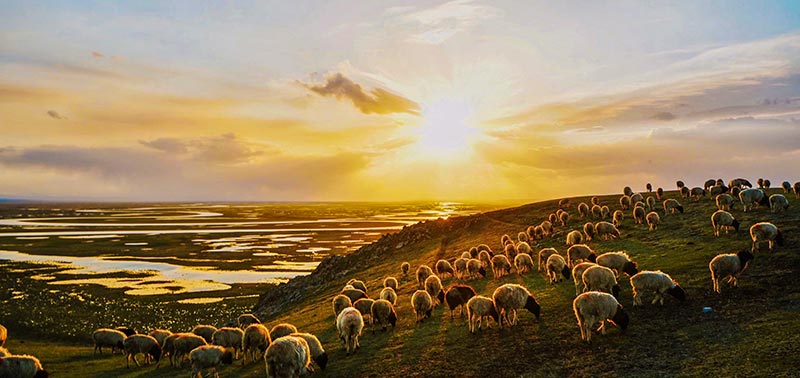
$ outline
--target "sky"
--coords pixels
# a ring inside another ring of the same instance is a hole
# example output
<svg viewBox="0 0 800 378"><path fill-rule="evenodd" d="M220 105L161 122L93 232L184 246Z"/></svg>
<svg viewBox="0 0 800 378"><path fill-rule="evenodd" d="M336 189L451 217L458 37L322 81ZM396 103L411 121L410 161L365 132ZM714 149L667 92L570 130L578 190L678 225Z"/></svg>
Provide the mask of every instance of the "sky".
<svg viewBox="0 0 800 378"><path fill-rule="evenodd" d="M800 3L791 1L459 1L2 1L0 6L0 198L165 201L399 201L422 200L479 201L528 200L620 192L625 185L643 191L646 183L672 190L678 178L695 187L709 178L768 178L775 184L800 179Z"/></svg>

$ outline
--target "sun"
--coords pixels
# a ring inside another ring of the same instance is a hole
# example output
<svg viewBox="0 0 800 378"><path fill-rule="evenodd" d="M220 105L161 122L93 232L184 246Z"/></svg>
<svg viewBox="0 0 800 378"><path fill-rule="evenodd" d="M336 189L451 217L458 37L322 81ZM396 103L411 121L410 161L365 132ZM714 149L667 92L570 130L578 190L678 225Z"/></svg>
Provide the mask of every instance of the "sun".
<svg viewBox="0 0 800 378"><path fill-rule="evenodd" d="M417 145L420 151L427 155L439 158L456 158L470 153L473 136L477 130L472 124L472 116L473 110L471 106L465 102L454 100L441 100L426 104L423 108L423 120L420 126Z"/></svg>

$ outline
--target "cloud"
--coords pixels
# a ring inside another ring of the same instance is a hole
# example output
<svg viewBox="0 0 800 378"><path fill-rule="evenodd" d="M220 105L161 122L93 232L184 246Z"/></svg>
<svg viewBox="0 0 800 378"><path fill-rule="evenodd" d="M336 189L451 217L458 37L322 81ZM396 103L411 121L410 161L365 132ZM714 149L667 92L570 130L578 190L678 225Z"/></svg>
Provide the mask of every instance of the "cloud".
<svg viewBox="0 0 800 378"><path fill-rule="evenodd" d="M97 51L92 51L91 53L92 57L97 58L102 58L106 56L102 53Z"/></svg>
<svg viewBox="0 0 800 378"><path fill-rule="evenodd" d="M664 121L669 121L674 119L677 118L673 113L665 111L664 111L656 113L651 117L654 119Z"/></svg>
<svg viewBox="0 0 800 378"><path fill-rule="evenodd" d="M484 5L477 5L471 0L458 0L448 2L422 10L416 10L412 7L393 7L386 10L385 15L395 15L392 21L408 31L410 41L431 44L441 44L459 33L467 31L482 21L499 16L503 13L497 8Z"/></svg>
<svg viewBox="0 0 800 378"><path fill-rule="evenodd" d="M187 139L186 140L175 138L160 138L150 141L138 141L142 145L154 149L161 152L173 155L186 155L186 159L192 159L197 161L214 163L219 164L239 164L248 162L253 158L263 154L264 151L242 141L234 133L229 133L214 137Z"/></svg>
<svg viewBox="0 0 800 378"><path fill-rule="evenodd" d="M153 149L167 153L174 154L183 154L188 152L188 143L177 138L160 138L150 141L144 141L140 140L139 143L147 147L153 148Z"/></svg>
<svg viewBox="0 0 800 378"><path fill-rule="evenodd" d="M67 118L59 114L57 111L53 110L49 110L45 113L52 118L60 120L64 120L67 119Z"/></svg>
<svg viewBox="0 0 800 378"><path fill-rule="evenodd" d="M350 100L363 114L377 114L406 113L414 115L420 115L421 108L416 102L391 93L381 88L377 88L367 92L358 84L341 74L341 72L327 77L325 84L321 85L316 85L302 84L309 90L322 96L330 96L340 99L345 99Z"/></svg>

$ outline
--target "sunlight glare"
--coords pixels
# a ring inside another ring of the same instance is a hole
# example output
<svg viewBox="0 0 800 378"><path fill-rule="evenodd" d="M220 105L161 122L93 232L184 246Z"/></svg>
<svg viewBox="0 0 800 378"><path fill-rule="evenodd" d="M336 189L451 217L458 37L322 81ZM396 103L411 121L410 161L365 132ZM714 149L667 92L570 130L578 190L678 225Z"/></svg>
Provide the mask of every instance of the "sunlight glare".
<svg viewBox="0 0 800 378"><path fill-rule="evenodd" d="M473 110L470 105L464 102L455 100L443 100L427 104L423 109L423 119L417 145L424 154L440 158L454 158L468 154L472 137L476 130L470 123Z"/></svg>

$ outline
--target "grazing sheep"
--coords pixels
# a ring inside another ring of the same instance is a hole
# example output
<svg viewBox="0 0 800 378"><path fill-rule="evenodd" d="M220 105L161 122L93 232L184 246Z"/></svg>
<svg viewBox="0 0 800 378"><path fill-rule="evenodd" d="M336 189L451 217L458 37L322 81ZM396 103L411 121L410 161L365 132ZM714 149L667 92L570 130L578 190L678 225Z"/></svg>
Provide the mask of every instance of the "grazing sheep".
<svg viewBox="0 0 800 378"><path fill-rule="evenodd" d="M656 197L659 201L663 200L664 196L664 193L663 188L659 187L656 192Z"/></svg>
<svg viewBox="0 0 800 378"><path fill-rule="evenodd" d="M385 332L387 325L391 325L394 328L398 319L392 302L384 299L379 299L373 303L370 312L372 323L377 322Z"/></svg>
<svg viewBox="0 0 800 378"><path fill-rule="evenodd" d="M517 236L517 244L525 242L526 243L530 241L527 232L522 231L524 232L519 232Z"/></svg>
<svg viewBox="0 0 800 378"><path fill-rule="evenodd" d="M397 290L398 284L398 280L395 278L390 276L384 279L383 284L384 288L388 287Z"/></svg>
<svg viewBox="0 0 800 378"><path fill-rule="evenodd" d="M196 325L190 332L202 337L207 343L211 343L213 333L217 331L216 327L208 325Z"/></svg>
<svg viewBox="0 0 800 378"><path fill-rule="evenodd" d="M466 252L462 252L462 255L461 253L460 258L465 259L470 259L472 256L470 252L468 251L464 251Z"/></svg>
<svg viewBox="0 0 800 378"><path fill-rule="evenodd" d="M639 206L635 206L632 212L632 216L636 224L642 224L645 220L646 212L644 208Z"/></svg>
<svg viewBox="0 0 800 378"><path fill-rule="evenodd" d="M736 288L737 284L738 275L746 269L753 257L749 251L744 250L734 254L721 254L716 256L710 261L709 266L714 291L721 294L720 280L727 277L729 282Z"/></svg>
<svg viewBox="0 0 800 378"><path fill-rule="evenodd" d="M393 305L395 305L397 300L397 295L395 290L390 287L386 287L380 292L379 297L381 299L389 301Z"/></svg>
<svg viewBox="0 0 800 378"><path fill-rule="evenodd" d="M577 244L568 248L567 253L567 258L568 266L572 267L575 261L582 260L587 260L591 262L595 261L597 256L593 250L588 246L584 244Z"/></svg>
<svg viewBox="0 0 800 378"><path fill-rule="evenodd" d="M570 199L567 198L559 200L558 205L558 207L562 209L566 209L570 207Z"/></svg>
<svg viewBox="0 0 800 378"><path fill-rule="evenodd" d="M163 347L164 343L164 341L168 336L172 335L172 332L167 330L160 329L156 329L156 330L151 331L148 335L156 339L159 345Z"/></svg>
<svg viewBox="0 0 800 378"><path fill-rule="evenodd" d="M361 334L364 326L364 321L360 312L351 306L340 313L337 319L337 327L339 338L343 341L346 348L346 354L354 353L356 349L360 347L358 340L358 338Z"/></svg>
<svg viewBox="0 0 800 378"><path fill-rule="evenodd" d="M471 286L457 284L449 286L445 294L445 301L450 311L450 318L454 319L454 313L457 308L461 307L461 314L464 314L464 307L469 300L477 294Z"/></svg>
<svg viewBox="0 0 800 378"><path fill-rule="evenodd" d="M433 301L431 297L426 290L416 290L412 295L411 300L412 308L414 311L417 323L422 322L426 318L431 316L433 307Z"/></svg>
<svg viewBox="0 0 800 378"><path fill-rule="evenodd" d="M591 199L591 204L594 205L600 205L600 201L599 197L595 196L594 195Z"/></svg>
<svg viewBox="0 0 800 378"><path fill-rule="evenodd" d="M768 242L770 252L772 251L775 243L782 247L784 242L782 233L774 224L767 222L759 222L750 227L750 233L753 243L751 251L759 251L759 243L764 241Z"/></svg>
<svg viewBox="0 0 800 378"><path fill-rule="evenodd" d="M481 262L481 266L485 269L490 268L492 255L489 252L485 251L481 251L478 256L478 260Z"/></svg>
<svg viewBox="0 0 800 378"><path fill-rule="evenodd" d="M576 244L579 244L583 243L583 235L580 231L574 230L568 233L566 237L566 245L569 246Z"/></svg>
<svg viewBox="0 0 800 378"><path fill-rule="evenodd" d="M242 343L243 354L242 365L244 365L248 356L250 356L252 362L256 362L256 356L259 352L263 355L271 342L270 334L268 328L262 324L258 323L254 323L245 328Z"/></svg>
<svg viewBox="0 0 800 378"><path fill-rule="evenodd" d="M455 274L454 270L451 264L446 260L441 259L439 260L438 260L435 266L436 268L436 272L440 278L444 278L445 274L449 274L450 276L454 276Z"/></svg>
<svg viewBox="0 0 800 378"><path fill-rule="evenodd" d="M442 284L440 279L437 276L433 275L426 279L425 284L425 289L433 300L433 305L434 309L439 303L444 303L444 293L442 289Z"/></svg>
<svg viewBox="0 0 800 378"><path fill-rule="evenodd" d="M607 323L609 319L623 331L627 328L629 321L629 317L619 302L610 294L590 291L581 294L576 297L573 302L573 308L581 333L581 340L591 343L592 328L599 322L601 325L602 334L606 335Z"/></svg>
<svg viewBox="0 0 800 378"><path fill-rule="evenodd" d="M680 189L680 193L681 197L686 198L688 199L690 196L690 190L688 187L684 187Z"/></svg>
<svg viewBox="0 0 800 378"><path fill-rule="evenodd" d="M537 271L541 272L546 267L546 263L549 256L554 254L558 254L557 250L554 248L544 248L539 251L538 256L538 267Z"/></svg>
<svg viewBox="0 0 800 378"><path fill-rule="evenodd" d="M219 346L213 345L204 345L196 348L189 353L189 358L192 368L191 376L203 378L202 371L206 369L212 369L216 377L220 377L217 368L220 364L230 365L233 361L233 357L231 352Z"/></svg>
<svg viewBox="0 0 800 378"><path fill-rule="evenodd" d="M715 200L718 210L724 210L729 211L733 209L735 202L734 198L730 194L724 193L716 196Z"/></svg>
<svg viewBox="0 0 800 378"><path fill-rule="evenodd" d="M469 321L469 328L471 333L475 333L476 326L482 331L482 319L488 316L492 317L495 321L499 323L499 315L492 299L481 295L476 295L467 301L467 314ZM487 319L487 328L489 327Z"/></svg>
<svg viewBox="0 0 800 378"><path fill-rule="evenodd" d="M485 278L486 274L486 269L482 266L482 262L477 259L470 259L467 263L468 278L471 279L480 277Z"/></svg>
<svg viewBox="0 0 800 378"><path fill-rule="evenodd" d="M287 336L273 341L267 349L265 356L265 361L267 373L267 378L298 378L306 374L309 370L311 363L310 353L310 348L305 339L297 337Z"/></svg>
<svg viewBox="0 0 800 378"><path fill-rule="evenodd" d="M193 333L178 333L166 339L164 343L168 346L171 345L171 350L167 350L170 357L171 365L174 359L175 366L180 367L183 356L188 355L193 349L202 345L207 345L206 340L202 337Z"/></svg>
<svg viewBox="0 0 800 378"><path fill-rule="evenodd" d="M578 205L578 212L581 219L585 219L589 214L589 207L586 203L582 202Z"/></svg>
<svg viewBox="0 0 800 378"><path fill-rule="evenodd" d="M654 231L658 228L657 227L660 222L660 218L657 212L651 211L646 216L646 220L650 231Z"/></svg>
<svg viewBox="0 0 800 378"><path fill-rule="evenodd" d="M592 218L601 218L602 214L602 207L598 205L593 205L591 208L591 212Z"/></svg>
<svg viewBox="0 0 800 378"><path fill-rule="evenodd" d="M542 228L545 234L545 236L549 237L552 236L553 230L553 222L548 220L546 220L539 223Z"/></svg>
<svg viewBox="0 0 800 378"><path fill-rule="evenodd" d="M532 259L530 255L526 253L520 253L515 257L514 264L516 268L519 275L524 274L532 270L534 265Z"/></svg>
<svg viewBox="0 0 800 378"><path fill-rule="evenodd" d="M504 251L505 256L509 258L509 260L513 260L517 254L516 244L511 243L506 245L505 244Z"/></svg>
<svg viewBox="0 0 800 378"><path fill-rule="evenodd" d="M425 264L419 266L416 272L417 281L420 289L424 288L424 284L426 279L433 274L432 269ZM466 262L466 259L463 261ZM455 262L458 263L458 260ZM463 266L466 267L466 264Z"/></svg>
<svg viewBox="0 0 800 378"><path fill-rule="evenodd" d="M469 259L463 258L459 258L454 261L454 268L456 277L460 279L464 279L468 274L468 263ZM423 283L424 285L424 280Z"/></svg>
<svg viewBox="0 0 800 378"><path fill-rule="evenodd" d="M729 212L722 210L718 210L712 214L711 219L712 225L714 229L714 235L719 238L720 234L720 230L724 229L726 233L727 235L731 227L737 232L738 232L740 224Z"/></svg>
<svg viewBox="0 0 800 378"><path fill-rule="evenodd" d="M800 201L800 182L795 182L793 186L793 189L798 200L799 199Z"/></svg>
<svg viewBox="0 0 800 378"><path fill-rule="evenodd" d="M714 185L710 190L710 196L714 199L717 195L729 192L730 190L727 186L721 185Z"/></svg>
<svg viewBox="0 0 800 378"><path fill-rule="evenodd" d="M670 214L674 214L676 210L682 213L684 212L684 208L677 200L673 199L666 199L663 203L664 213L665 211L665 216Z"/></svg>
<svg viewBox="0 0 800 378"><path fill-rule="evenodd" d="M569 213L563 211L559 217L559 221L562 227L567 227L569 219Z"/></svg>
<svg viewBox="0 0 800 378"><path fill-rule="evenodd" d="M716 180L714 179L708 179L710 180L706 180L703 187L704 190L710 190L708 189L716 185Z"/></svg>
<svg viewBox="0 0 800 378"><path fill-rule="evenodd" d="M175 338L179 335L181 335L184 333L173 333L165 338L163 344L159 344L162 346L162 352L161 357L159 361L156 366L157 369L161 363L168 355L171 367L172 366L175 353L174 342ZM200 337L192 334L191 335L198 337Z"/></svg>
<svg viewBox="0 0 800 378"><path fill-rule="evenodd" d="M144 359L145 363L149 363L150 359L151 358L158 362L161 356L161 349L155 338L147 335L137 334L127 337L123 342L123 347L126 357L126 367L130 369L129 362L132 358L138 367L142 365L136 359L137 354L141 353L145 356Z"/></svg>
<svg viewBox="0 0 800 378"><path fill-rule="evenodd" d="M136 330L128 327L120 326L122 327L117 327L114 329L123 332L126 336L131 336L139 333Z"/></svg>
<svg viewBox="0 0 800 378"><path fill-rule="evenodd" d="M517 309L526 309L532 313L539 319L540 313L540 307L536 300L526 288L517 284L505 284L495 289L492 298L499 315L498 323L501 329L504 322L512 326L517 324Z"/></svg>
<svg viewBox="0 0 800 378"><path fill-rule="evenodd" d="M787 181L783 181L781 185L782 188L784 192L784 194L787 194L791 192L792 188L791 183Z"/></svg>
<svg viewBox="0 0 800 378"><path fill-rule="evenodd" d="M699 187L695 187L690 190L690 195L692 199L696 202L706 195L706 190L702 188Z"/></svg>
<svg viewBox="0 0 800 378"><path fill-rule="evenodd" d="M647 183L646 185L646 189L648 192L652 192L652 185L651 183Z"/></svg>
<svg viewBox="0 0 800 378"><path fill-rule="evenodd" d="M632 189L628 186L625 186L623 189L623 194L627 196L631 196L633 193Z"/></svg>
<svg viewBox="0 0 800 378"><path fill-rule="evenodd" d="M5 378L47 378L49 374L42 366L40 362L36 357L28 355L13 355L0 358L0 377Z"/></svg>
<svg viewBox="0 0 800 378"><path fill-rule="evenodd" d="M371 308L375 301L376 300L366 298L362 298L353 303L353 307L359 310L364 318L366 323L366 317L371 315Z"/></svg>
<svg viewBox="0 0 800 378"><path fill-rule="evenodd" d="M620 238L620 233L618 229L611 223L603 221L595 223L595 231L597 236L605 240L612 239L616 239Z"/></svg>
<svg viewBox="0 0 800 378"><path fill-rule="evenodd" d="M238 359L238 354L242 347L242 343L244 332L239 328L227 327L223 327L213 334L212 339L212 344L220 346L224 348L232 348L236 359Z"/></svg>
<svg viewBox="0 0 800 378"><path fill-rule="evenodd" d="M686 186L685 185L683 181L680 180L676 181L676 185L678 190L679 190Z"/></svg>
<svg viewBox="0 0 800 378"><path fill-rule="evenodd" d="M509 243L513 243L510 236L507 234L505 234L501 236L501 245L504 246Z"/></svg>
<svg viewBox="0 0 800 378"><path fill-rule="evenodd" d="M491 259L493 273L495 278L500 278L510 273L511 269L511 264L508 258L504 255L496 255Z"/></svg>
<svg viewBox="0 0 800 378"><path fill-rule="evenodd" d="M644 197L640 193L636 193L632 195L631 194L630 199L631 203L634 204L638 202L640 202L644 203Z"/></svg>
<svg viewBox="0 0 800 378"><path fill-rule="evenodd" d="M632 276L630 280L633 292L633 306L642 305L642 297L643 293L650 291L655 293L652 305L659 301L662 306L664 302L664 295L669 294L680 301L684 301L686 297L685 291L668 275L660 271L643 271Z"/></svg>
<svg viewBox="0 0 800 378"><path fill-rule="evenodd" d="M768 197L764 193L764 192L758 189L744 189L739 192L739 198L743 206L744 211L747 212L748 206L751 210L754 208L754 204L758 205L769 206L769 201Z"/></svg>
<svg viewBox="0 0 800 378"><path fill-rule="evenodd" d="M656 204L656 200L654 197L650 196L649 195L646 199L647 210L652 211L656 210L655 208Z"/></svg>
<svg viewBox="0 0 800 378"><path fill-rule="evenodd" d="M289 335L289 334L298 332L297 328L293 325L288 323L281 323L274 326L273 327L270 332L270 339L274 340L281 337ZM341 312L338 314L341 315Z"/></svg>
<svg viewBox="0 0 800 378"><path fill-rule="evenodd" d="M94 350L93 354L99 353L102 354L102 347L112 347L112 355L116 350L123 351L123 342L127 336L120 331L106 328L101 328L93 332L92 337L94 344Z"/></svg>
<svg viewBox="0 0 800 378"><path fill-rule="evenodd" d="M631 205L631 201L629 196L624 195L620 197L619 202L622 209L625 210L629 209Z"/></svg>
<svg viewBox="0 0 800 378"><path fill-rule="evenodd" d="M529 243L525 242L521 242L516 245L516 250L517 254L522 254L522 253L530 255L532 252L532 248L531 248Z"/></svg>
<svg viewBox="0 0 800 378"><path fill-rule="evenodd" d="M587 268L582 275L581 279L584 285L585 291L599 291L611 294L616 298L619 299L620 287L617 282L614 272L610 269L599 265L595 265Z"/></svg>
<svg viewBox="0 0 800 378"><path fill-rule="evenodd" d="M781 194L774 194L769 197L770 208L772 212L781 212L789 208L789 202L785 196Z"/></svg>
<svg viewBox="0 0 800 378"><path fill-rule="evenodd" d="M572 270L572 276L576 289L576 296L587 290L583 282L582 276L586 269L593 266L597 266L597 264L590 262L584 262L575 265Z"/></svg>
<svg viewBox="0 0 800 378"><path fill-rule="evenodd" d="M353 302L350 298L342 294L337 294L332 300L332 306L334 314L334 320L338 315L344 308L351 307Z"/></svg>
<svg viewBox="0 0 800 378"><path fill-rule="evenodd" d="M362 291L366 294L368 292L367 288L364 282L360 280L354 279L350 279L347 283L347 285L351 285L354 288Z"/></svg>
<svg viewBox="0 0 800 378"><path fill-rule="evenodd" d="M740 191L741 193L741 188L739 187L732 187L730 191L731 196L735 197L733 198L738 198Z"/></svg>
<svg viewBox="0 0 800 378"><path fill-rule="evenodd" d="M244 329L251 324L256 324L261 323L260 321L255 315L251 314L243 314L238 317L237 321L239 328Z"/></svg>
<svg viewBox="0 0 800 378"><path fill-rule="evenodd" d="M599 255L595 262L599 265L601 265L616 271L617 278L623 272L631 276L638 273L638 268L636 263L630 260L629 256L620 250L619 252L610 252Z"/></svg>
<svg viewBox="0 0 800 378"><path fill-rule="evenodd" d="M309 346L310 356L313 362L314 362L319 366L321 370L324 370L327 364L328 356L321 343L318 338L314 335L309 333L293 333L289 336L304 339Z"/></svg>
<svg viewBox="0 0 800 378"><path fill-rule="evenodd" d="M475 246L474 246L469 249L470 258L476 258L479 252L478 248Z"/></svg>
<svg viewBox="0 0 800 378"><path fill-rule="evenodd" d="M403 262L401 265L401 271L404 276L407 276L409 271L410 271L410 263L406 262Z"/></svg>
<svg viewBox="0 0 800 378"><path fill-rule="evenodd" d="M479 253L485 251L489 254L492 255L494 254L491 248L486 244L481 244L477 246L477 248Z"/></svg>
<svg viewBox="0 0 800 378"><path fill-rule="evenodd" d="M583 231L586 237L586 241L591 241L595 235L595 231L594 224L591 222L586 222L583 227Z"/></svg>
<svg viewBox="0 0 800 378"><path fill-rule="evenodd" d="M764 180L763 184L765 189L769 189L771 187L771 183L770 180L766 179L767 180Z"/></svg>
<svg viewBox="0 0 800 378"><path fill-rule="evenodd" d="M615 210L612 216L612 222L616 227L620 228L624 217L624 213L620 210Z"/></svg>
<svg viewBox="0 0 800 378"><path fill-rule="evenodd" d="M538 225L533 228L532 240L542 240L547 234L544 229L542 225Z"/></svg>
<svg viewBox="0 0 800 378"><path fill-rule="evenodd" d="M562 256L558 254L553 254L548 258L546 266L548 275L550 279L550 283L553 284L560 282L562 280L558 277L558 273L561 273L567 280L570 276L570 270L566 262Z"/></svg>
<svg viewBox="0 0 800 378"><path fill-rule="evenodd" d="M611 212L609 207L604 205L604 206L601 207L601 217L602 219L606 219L610 216Z"/></svg>

